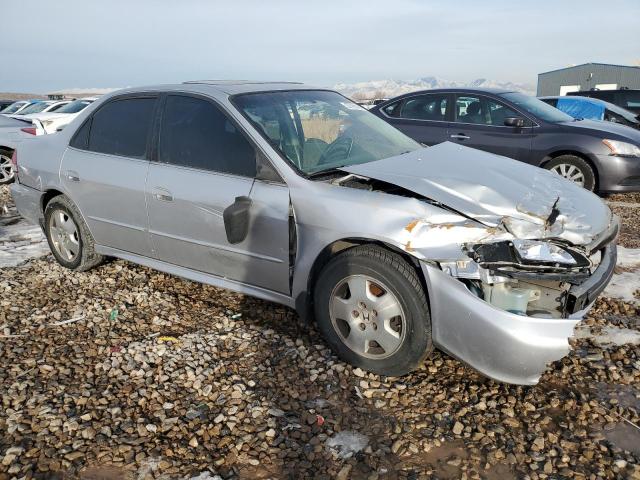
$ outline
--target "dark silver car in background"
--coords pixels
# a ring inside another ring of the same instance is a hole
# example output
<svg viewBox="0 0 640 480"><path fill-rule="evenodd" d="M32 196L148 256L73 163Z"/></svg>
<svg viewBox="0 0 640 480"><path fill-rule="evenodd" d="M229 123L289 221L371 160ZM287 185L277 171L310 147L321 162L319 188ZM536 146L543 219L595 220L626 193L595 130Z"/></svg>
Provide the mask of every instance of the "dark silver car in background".
<svg viewBox="0 0 640 480"><path fill-rule="evenodd" d="M501 155L550 170L592 191L607 192L619 192L640 191L640 132L618 124L588 120L577 120L536 98L517 92L505 90L456 88L452 89L438 89L409 93L390 100L369 110L424 145L433 145L447 141Z"/></svg>
<svg viewBox="0 0 640 480"><path fill-rule="evenodd" d="M346 361L379 374L402 375L417 367L436 345L497 381L534 385L549 363L567 354L574 326L610 280L616 260L617 219L597 196L550 172L502 157L449 143L427 149L338 93L289 83L195 82L124 90L105 96L88 107L64 131L23 142L15 155L18 172L12 192L20 214L42 225L57 262L79 272L98 265L105 256L114 256L197 281L226 288L296 308L304 318L314 317L328 344Z"/></svg>

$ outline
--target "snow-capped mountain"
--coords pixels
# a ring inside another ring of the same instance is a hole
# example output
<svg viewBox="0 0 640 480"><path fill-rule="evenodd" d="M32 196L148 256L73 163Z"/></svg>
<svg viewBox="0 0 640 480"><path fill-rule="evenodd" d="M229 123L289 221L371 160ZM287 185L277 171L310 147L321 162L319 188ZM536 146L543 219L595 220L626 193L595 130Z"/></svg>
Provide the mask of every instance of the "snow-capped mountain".
<svg viewBox="0 0 640 480"><path fill-rule="evenodd" d="M454 87L459 88L469 87L474 88L499 88L517 91L531 95L535 95L535 87L531 85L519 83L495 81L482 78L474 80L470 82L446 80L436 77L430 76L411 81L393 80L377 80L365 82L351 83L341 83L337 84L332 87L347 96L361 101L363 100L379 98L389 98L406 93L419 90L441 88L450 88Z"/></svg>

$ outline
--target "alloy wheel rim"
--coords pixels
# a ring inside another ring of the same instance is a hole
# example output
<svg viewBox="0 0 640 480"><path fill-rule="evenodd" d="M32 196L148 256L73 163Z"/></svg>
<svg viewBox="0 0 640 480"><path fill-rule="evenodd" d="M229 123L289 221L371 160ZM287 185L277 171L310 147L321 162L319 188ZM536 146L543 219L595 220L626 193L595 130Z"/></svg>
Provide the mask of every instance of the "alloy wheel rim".
<svg viewBox="0 0 640 480"><path fill-rule="evenodd" d="M71 262L75 260L79 254L80 250L80 246L78 228L73 219L63 210L57 209L51 214L49 224L49 231L52 242L55 249L60 256L67 261Z"/></svg>
<svg viewBox="0 0 640 480"><path fill-rule="evenodd" d="M5 182L13 178L14 174L13 167L11 160L8 156L0 154L0 182Z"/></svg>
<svg viewBox="0 0 640 480"><path fill-rule="evenodd" d="M381 281L365 275L351 275L340 281L333 290L330 297L330 316L333 327L342 341L349 349L366 358L377 359L387 358L396 353L403 343L406 335L406 318L401 305L394 293Z"/></svg>
<svg viewBox="0 0 640 480"><path fill-rule="evenodd" d="M579 168L574 165L563 163L553 166L551 170L564 178L568 179L581 186L584 187L585 179L584 173Z"/></svg>

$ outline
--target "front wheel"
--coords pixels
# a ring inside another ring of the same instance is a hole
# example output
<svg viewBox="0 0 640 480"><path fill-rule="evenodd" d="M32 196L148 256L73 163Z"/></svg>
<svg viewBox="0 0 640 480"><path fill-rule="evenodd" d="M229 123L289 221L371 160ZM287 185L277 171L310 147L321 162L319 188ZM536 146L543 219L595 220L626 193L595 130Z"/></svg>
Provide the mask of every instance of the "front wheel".
<svg viewBox="0 0 640 480"><path fill-rule="evenodd" d="M569 180L590 191L594 191L596 182L594 172L590 165L583 159L574 155L562 155L555 158L545 165L547 169Z"/></svg>
<svg viewBox="0 0 640 480"><path fill-rule="evenodd" d="M321 272L314 290L315 313L319 328L330 346L341 358L353 365L378 374L396 376L408 373L420 365L432 350L430 314L424 290L414 268L399 255L379 247L366 245L352 248L339 254L330 261Z"/></svg>

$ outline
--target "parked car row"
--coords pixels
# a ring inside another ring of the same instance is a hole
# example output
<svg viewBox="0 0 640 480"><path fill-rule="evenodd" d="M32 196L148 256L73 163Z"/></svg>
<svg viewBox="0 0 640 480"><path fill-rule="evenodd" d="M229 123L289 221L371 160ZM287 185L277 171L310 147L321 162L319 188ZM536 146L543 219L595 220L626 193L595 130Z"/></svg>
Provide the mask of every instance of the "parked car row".
<svg viewBox="0 0 640 480"><path fill-rule="evenodd" d="M621 124L575 118L536 98L512 91L485 89L442 89L408 93L373 107L370 111L421 143L429 146L448 141L501 155L550 170L592 191L609 192L640 191L640 132Z"/></svg>
<svg viewBox="0 0 640 480"><path fill-rule="evenodd" d="M89 97L80 99L55 101L51 100L22 100L12 102L0 111L0 184L11 183L14 179L15 175L10 163L10 159L13 152L22 141L29 136L55 133L69 123L85 108L98 98L96 97Z"/></svg>
<svg viewBox="0 0 640 480"><path fill-rule="evenodd" d="M629 126L633 128L640 129L640 116L630 111L608 102L595 98L571 96L550 96L546 97L538 97L544 102L568 114L574 118L580 120L585 119L611 122Z"/></svg>
<svg viewBox="0 0 640 480"><path fill-rule="evenodd" d="M616 90L603 90L595 89L583 91L571 92L567 94L570 96L577 96L593 98L605 101L616 105L621 108L623 108L636 114L640 114L640 90L634 89L623 88Z"/></svg>
<svg viewBox="0 0 640 480"><path fill-rule="evenodd" d="M624 135L578 122L541 101L512 92L450 90L406 95L380 105L375 115L337 93L292 83L190 82L114 92L89 105L64 131L25 140L11 157L18 174L11 191L20 214L42 226L56 261L65 267L82 272L98 265L105 256L118 257L196 281L245 293L296 308L303 317L315 319L329 346L342 358L356 366L384 375L402 375L419 366L435 345L492 378L516 384L535 384L550 362L567 354L574 327L609 281L616 263L617 219L598 196L546 170L467 146L507 153L537 165L542 157L572 166L574 159L584 159L566 146L579 145L596 156L628 161ZM430 144L443 143L426 149L409 136ZM583 183L589 187L594 178L584 175Z"/></svg>

